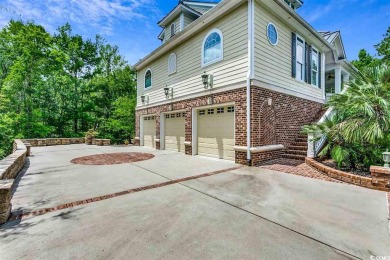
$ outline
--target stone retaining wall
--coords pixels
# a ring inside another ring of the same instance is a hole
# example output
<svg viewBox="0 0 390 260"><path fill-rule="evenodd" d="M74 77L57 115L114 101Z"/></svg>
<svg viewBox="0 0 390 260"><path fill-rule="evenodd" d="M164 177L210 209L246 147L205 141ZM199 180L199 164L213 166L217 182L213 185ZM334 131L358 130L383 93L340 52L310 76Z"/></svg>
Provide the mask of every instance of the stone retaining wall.
<svg viewBox="0 0 390 260"><path fill-rule="evenodd" d="M8 219L12 208L11 201L12 188L14 183L14 179L18 176L19 173L23 168L26 161L27 151L26 145L20 140L18 139L14 141L14 152L10 155L2 160L0 160L0 224L5 223Z"/></svg>
<svg viewBox="0 0 390 260"><path fill-rule="evenodd" d="M348 183L372 189L384 191L390 191L390 170L382 167L376 166L372 166L370 170L371 170L371 177L365 177L344 172L325 165L317 161L312 158L306 158L306 163L310 166L332 178Z"/></svg>
<svg viewBox="0 0 390 260"><path fill-rule="evenodd" d="M31 144L31 146L35 147L46 146L67 145L76 144L82 144L86 143L86 141L84 137L79 137L81 138L54 138L34 139L24 139L22 140L23 142ZM110 144L110 139L98 139L92 138L90 144L94 145L103 146L109 146Z"/></svg>
<svg viewBox="0 0 390 260"><path fill-rule="evenodd" d="M30 143L32 147L46 146L65 145L76 144L81 144L85 143L85 139L84 137L80 137L78 138L53 138L33 139L24 139L21 141L25 142Z"/></svg>

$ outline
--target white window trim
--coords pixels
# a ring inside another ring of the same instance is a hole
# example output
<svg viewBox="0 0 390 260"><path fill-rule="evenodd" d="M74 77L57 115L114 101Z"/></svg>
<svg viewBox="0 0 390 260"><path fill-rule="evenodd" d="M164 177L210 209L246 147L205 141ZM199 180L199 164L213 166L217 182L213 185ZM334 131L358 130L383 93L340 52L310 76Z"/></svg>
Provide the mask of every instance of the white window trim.
<svg viewBox="0 0 390 260"><path fill-rule="evenodd" d="M171 75L176 73L177 71L177 55L175 53L171 53L169 57L168 58L168 75ZM170 63L171 57L174 57L175 61L175 66L174 71L170 71Z"/></svg>
<svg viewBox="0 0 390 260"><path fill-rule="evenodd" d="M222 61L224 57L224 42L223 35L222 31L216 28L208 32L208 34L204 37L201 48L201 56L202 54L201 60L202 68L218 62ZM221 38L221 52L222 50L221 57L218 59L214 60L207 63L204 62L204 46L207 39L212 33L218 33Z"/></svg>
<svg viewBox="0 0 390 260"><path fill-rule="evenodd" d="M279 39L279 35L278 30L275 24L271 22L269 22L266 29L267 38L269 42L272 46L276 46L278 43ZM274 27L276 31L276 33L277 39L275 44L272 43L269 36L269 28L271 25L274 26Z"/></svg>
<svg viewBox="0 0 390 260"><path fill-rule="evenodd" d="M319 53L320 53L316 47L312 46L312 52L311 56L312 54L311 60L313 57L313 51L314 49L317 53L317 80L316 79L317 84L313 84L312 79L311 80L311 85L317 87L318 89L319 84L319 80L321 80L320 76L319 75L318 66L321 61L319 59ZM311 64L311 75L313 72L313 68Z"/></svg>
<svg viewBox="0 0 390 260"><path fill-rule="evenodd" d="M144 86L144 90L148 90L152 88L153 84L153 73L151 69L152 68L148 68L145 72L144 74L143 81ZM149 70L151 74L151 83L150 87L146 87L145 81L146 75L146 74Z"/></svg>
<svg viewBox="0 0 390 260"><path fill-rule="evenodd" d="M295 77L296 80L300 82L306 83L305 80L306 70L305 72L306 61L305 48L305 44L306 42L304 38L297 34L296 35L296 54L297 52L297 46L302 44L303 50L303 64L302 75L302 79ZM296 70L297 68L298 60L296 56ZM298 38L302 40L303 42L304 43L300 43L298 40Z"/></svg>

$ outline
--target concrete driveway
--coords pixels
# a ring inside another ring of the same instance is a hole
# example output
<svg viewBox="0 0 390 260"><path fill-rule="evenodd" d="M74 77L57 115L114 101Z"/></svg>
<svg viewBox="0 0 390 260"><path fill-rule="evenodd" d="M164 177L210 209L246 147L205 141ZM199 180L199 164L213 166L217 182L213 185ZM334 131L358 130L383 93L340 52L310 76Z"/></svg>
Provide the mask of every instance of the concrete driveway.
<svg viewBox="0 0 390 260"><path fill-rule="evenodd" d="M102 147L78 145L33 148L33 155L20 179L12 201L14 214L26 212L37 212L41 209L50 208L55 211L10 222L0 227L0 259L71 259L154 259L158 258L177 259L277 259L370 259L371 255L390 256L390 241L386 193L344 184L334 183L281 173L264 169L243 167L230 162L138 147ZM155 158L145 161L128 164L101 166L73 165L69 160L81 156L114 152L143 152L155 154ZM59 210L57 206L101 196L106 199ZM111 198L103 196L127 190L135 191L128 194Z"/></svg>

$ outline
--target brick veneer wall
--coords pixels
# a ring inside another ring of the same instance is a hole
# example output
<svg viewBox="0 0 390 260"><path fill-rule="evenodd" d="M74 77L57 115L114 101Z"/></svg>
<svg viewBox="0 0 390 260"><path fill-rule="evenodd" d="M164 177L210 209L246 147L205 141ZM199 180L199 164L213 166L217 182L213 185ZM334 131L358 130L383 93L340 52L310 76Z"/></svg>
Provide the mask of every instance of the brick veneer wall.
<svg viewBox="0 0 390 260"><path fill-rule="evenodd" d="M252 138L251 143L251 147L269 145L271 141L263 137L268 133L261 133L263 128L264 130L275 128L274 139L275 144L283 144L286 148L293 142L300 132L303 125L313 122L321 110L323 105L320 103L264 89L256 86L252 86L251 93L252 100L251 120L252 128L251 132ZM207 95L200 97L158 106L153 106L136 111L136 136L140 137L140 117L144 115L156 115L156 138L160 140L160 117L161 113L178 110L185 110L186 114L185 123L185 141L192 142L192 109L198 107L207 106L210 97L215 105L234 102L235 106L235 146L246 146L246 87L220 93ZM273 151L252 154L252 165L257 165L264 161L280 157L281 151ZM236 163L247 164L246 156L246 152L236 151L235 156ZM273 121L271 126L261 127L261 121L268 121L263 117L268 115L272 116ZM192 155L192 147L189 145L185 145L185 154ZM272 99L271 108L268 108L268 99ZM139 140L135 143L139 146ZM161 148L158 145L157 149Z"/></svg>

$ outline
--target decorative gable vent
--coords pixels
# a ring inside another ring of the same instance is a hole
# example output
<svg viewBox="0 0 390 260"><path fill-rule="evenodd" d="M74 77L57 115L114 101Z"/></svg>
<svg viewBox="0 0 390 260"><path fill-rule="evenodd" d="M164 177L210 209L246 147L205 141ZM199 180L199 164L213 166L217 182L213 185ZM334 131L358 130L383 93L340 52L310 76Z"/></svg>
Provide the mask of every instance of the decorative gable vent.
<svg viewBox="0 0 390 260"><path fill-rule="evenodd" d="M170 75L176 73L177 69L177 60L176 55L177 54L173 53L169 56L168 63L168 75Z"/></svg>

